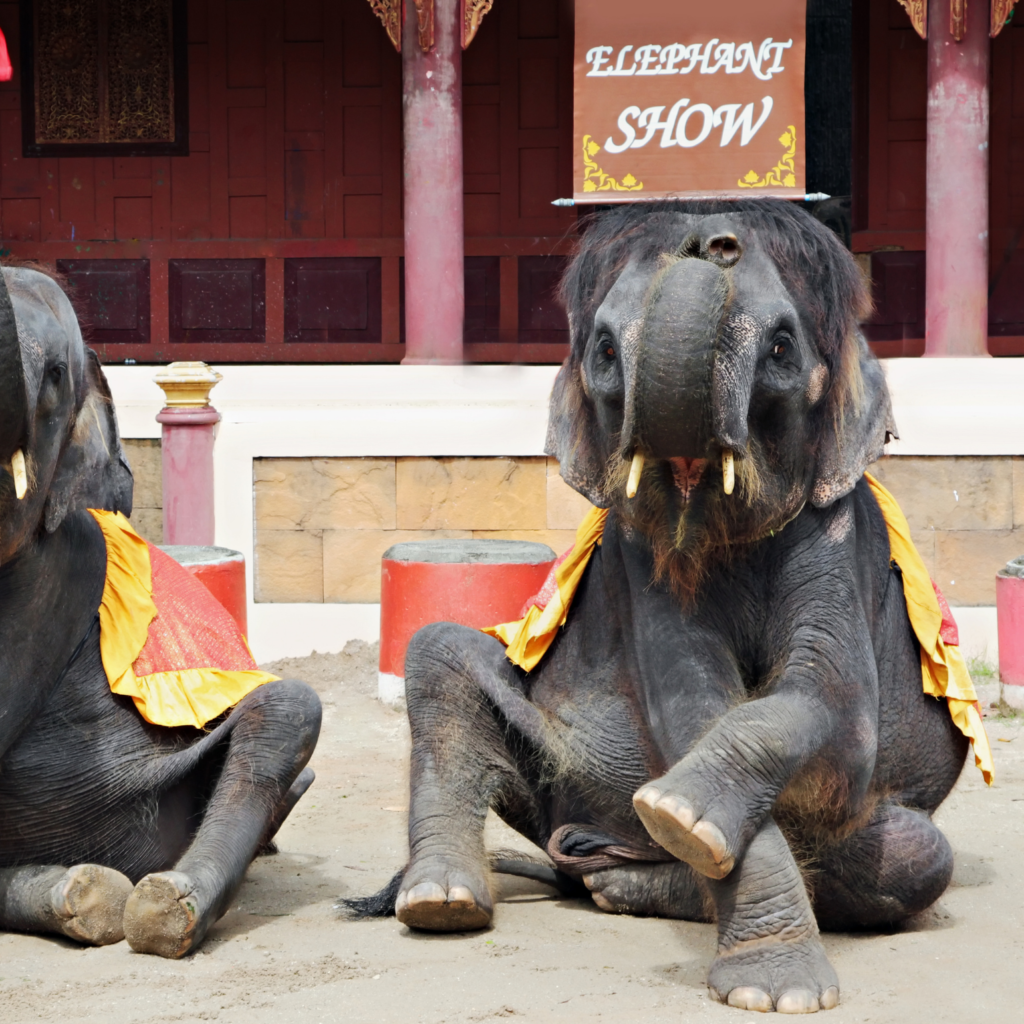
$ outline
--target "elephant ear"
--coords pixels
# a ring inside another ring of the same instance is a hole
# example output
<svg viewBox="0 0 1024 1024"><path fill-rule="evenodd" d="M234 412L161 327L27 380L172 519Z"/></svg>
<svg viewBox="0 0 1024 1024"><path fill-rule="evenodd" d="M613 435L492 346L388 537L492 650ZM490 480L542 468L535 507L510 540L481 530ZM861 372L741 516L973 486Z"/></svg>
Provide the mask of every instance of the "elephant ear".
<svg viewBox="0 0 1024 1024"><path fill-rule="evenodd" d="M557 459L563 480L597 507L608 508L611 502L604 489L605 461L595 446L595 440L600 434L592 405L585 392L579 360L570 355L559 370L554 383L549 405L549 419L544 453Z"/></svg>
<svg viewBox="0 0 1024 1024"><path fill-rule="evenodd" d="M85 377L85 397L78 412L72 432L53 477L45 507L45 523L48 533L56 530L69 511L96 508L131 515L133 501L133 476L121 442L112 396L97 356L91 349L86 349Z"/></svg>
<svg viewBox="0 0 1024 1024"><path fill-rule="evenodd" d="M886 441L898 436L892 413L890 398L881 365L869 350L863 337L858 335L858 350L860 387L848 389L853 393L847 398L844 408L837 412L825 426L819 448L811 502L816 507L826 507L853 490L867 468L882 455Z"/></svg>

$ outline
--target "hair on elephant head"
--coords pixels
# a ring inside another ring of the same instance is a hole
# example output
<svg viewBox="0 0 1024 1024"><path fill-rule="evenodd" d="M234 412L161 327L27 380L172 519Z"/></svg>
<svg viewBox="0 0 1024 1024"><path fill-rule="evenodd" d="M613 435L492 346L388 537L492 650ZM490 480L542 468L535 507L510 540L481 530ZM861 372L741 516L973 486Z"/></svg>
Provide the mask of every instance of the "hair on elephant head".
<svg viewBox="0 0 1024 1024"><path fill-rule="evenodd" d="M755 540L781 530L809 502L822 508L849 492L895 430L883 375L857 327L871 305L859 268L831 231L783 199L728 202L679 202L623 206L593 218L563 279L562 296L570 323L571 348L552 393L547 451L558 458L564 480L598 506L615 508L627 527L645 536L652 546L657 571L685 601L693 597L714 558L726 555L733 544Z"/></svg>
<svg viewBox="0 0 1024 1024"><path fill-rule="evenodd" d="M86 347L72 305L57 281L43 270L23 265L3 267L0 277L0 564L10 559L40 527L53 533L70 510L91 507L131 513L133 478L121 445L110 391L96 355Z"/></svg>

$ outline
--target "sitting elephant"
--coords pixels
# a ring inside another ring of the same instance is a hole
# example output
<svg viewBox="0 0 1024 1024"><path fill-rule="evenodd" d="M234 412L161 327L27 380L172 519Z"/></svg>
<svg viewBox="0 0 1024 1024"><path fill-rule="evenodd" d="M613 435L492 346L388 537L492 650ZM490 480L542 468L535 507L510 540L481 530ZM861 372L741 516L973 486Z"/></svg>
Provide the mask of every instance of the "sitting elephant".
<svg viewBox="0 0 1024 1024"><path fill-rule="evenodd" d="M545 654L517 663L496 636L447 623L429 625L414 636L406 657L406 693L412 735L409 863L388 888L353 909L383 913L388 895L400 921L413 928L448 931L487 926L494 912L482 831L489 807L540 847L605 910L718 923L718 953L708 976L712 997L749 1010L807 1013L837 1005L840 991L817 928L888 927L936 901L952 877L952 849L930 818L960 774L969 745L943 701L924 694L921 659L883 515L864 474L895 430L882 371L857 328L870 303L855 262L830 231L785 200L622 205L592 221L562 283L572 345L552 392L547 449L567 482L606 514Z"/></svg>
<svg viewBox="0 0 1024 1024"><path fill-rule="evenodd" d="M318 737L321 709L316 693L299 681L266 681L206 728L152 726L128 697L112 693L101 646L109 547L94 510L131 513L132 478L120 444L110 392L96 356L85 347L71 304L55 280L29 267L6 267L0 274L0 928L60 934L85 943L104 944L128 937L133 949L176 958L195 948L232 899L253 856L271 837L313 778L306 765ZM144 553L147 547L124 522L124 532ZM156 552L181 575L186 571Z"/></svg>

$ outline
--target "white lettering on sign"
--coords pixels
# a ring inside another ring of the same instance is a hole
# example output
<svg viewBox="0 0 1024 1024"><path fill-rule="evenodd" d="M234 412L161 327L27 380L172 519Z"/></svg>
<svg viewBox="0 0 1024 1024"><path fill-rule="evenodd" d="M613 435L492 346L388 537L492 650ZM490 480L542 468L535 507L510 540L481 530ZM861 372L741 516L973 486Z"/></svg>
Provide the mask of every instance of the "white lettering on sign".
<svg viewBox="0 0 1024 1024"><path fill-rule="evenodd" d="M698 68L701 74L715 74L722 69L727 74L738 74L749 69L758 79L766 81L786 69L782 64L783 51L794 45L792 38L782 43L769 37L755 50L752 42L736 44L732 42L724 43L715 37L702 46L698 43L686 45L677 42L664 46L645 44L635 48L632 43L621 47L613 65L610 57L616 50L611 46L596 46L589 49L585 61L592 66L586 77L668 74L688 74Z"/></svg>
<svg viewBox="0 0 1024 1024"><path fill-rule="evenodd" d="M687 148L698 146L706 140L714 128L721 127L720 147L728 146L739 132L741 147L747 146L765 122L774 106L771 95L761 99L762 111L754 122L754 102L743 105L737 103L725 104L715 109L703 102L690 107L690 98L681 98L671 108L667 117L661 119L666 106L653 106L643 110L634 105L625 108L618 117L617 125L624 137L623 142L616 142L609 136L603 148L610 153L617 154L631 148L640 149L647 145L658 131L662 133L660 143L661 148L676 146ZM645 133L638 138L638 129ZM691 126L691 119L698 116Z"/></svg>

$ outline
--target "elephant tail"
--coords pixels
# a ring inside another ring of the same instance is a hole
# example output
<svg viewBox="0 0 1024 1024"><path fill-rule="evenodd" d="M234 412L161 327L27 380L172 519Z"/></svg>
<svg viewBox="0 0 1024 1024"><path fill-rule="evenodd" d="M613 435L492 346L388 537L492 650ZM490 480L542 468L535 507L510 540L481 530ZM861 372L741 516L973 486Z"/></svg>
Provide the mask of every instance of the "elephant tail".
<svg viewBox="0 0 1024 1024"><path fill-rule="evenodd" d="M343 916L349 919L368 919L389 917L395 915L395 906L405 871L403 866L380 891L369 896L340 898L334 908L341 911Z"/></svg>
<svg viewBox="0 0 1024 1024"><path fill-rule="evenodd" d="M577 879L553 866L547 859L536 858L517 850L499 850L490 854L491 869L496 873L532 879L555 889L564 897L575 897L588 896L589 892L584 884Z"/></svg>
<svg viewBox="0 0 1024 1024"><path fill-rule="evenodd" d="M551 887L565 897L579 897L589 895L583 883L555 867L546 859L532 859L521 851L499 850L490 854L489 859L491 870L498 874L510 875L534 880ZM405 867L396 873L382 889L371 895L340 898L334 906L348 919L370 919L394 916L395 906L405 872Z"/></svg>

